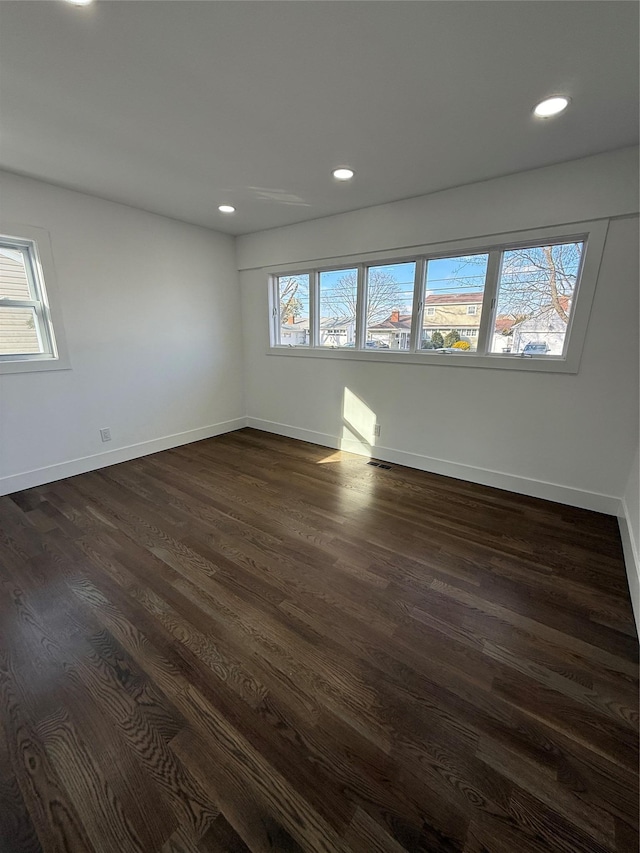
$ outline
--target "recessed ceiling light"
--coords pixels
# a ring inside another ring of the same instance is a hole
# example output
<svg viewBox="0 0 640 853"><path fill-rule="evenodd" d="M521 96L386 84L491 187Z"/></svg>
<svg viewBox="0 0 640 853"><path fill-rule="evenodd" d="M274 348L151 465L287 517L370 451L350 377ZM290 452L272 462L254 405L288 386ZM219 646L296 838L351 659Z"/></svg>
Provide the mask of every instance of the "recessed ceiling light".
<svg viewBox="0 0 640 853"><path fill-rule="evenodd" d="M335 169L332 173L334 178L340 181L347 181L353 178L354 174L354 171L350 169L345 167Z"/></svg>
<svg viewBox="0 0 640 853"><path fill-rule="evenodd" d="M225 204L218 206L218 210L223 213L227 214L231 214L235 212L236 208L230 205L223 205Z"/></svg>
<svg viewBox="0 0 640 853"><path fill-rule="evenodd" d="M535 116L542 118L546 118L554 116L565 110L569 104L569 98L562 96L554 96L540 102L535 108L534 111Z"/></svg>
<svg viewBox="0 0 640 853"><path fill-rule="evenodd" d="M81 6L87 6L94 2L92 1L94 0L65 0L72 5Z"/></svg>

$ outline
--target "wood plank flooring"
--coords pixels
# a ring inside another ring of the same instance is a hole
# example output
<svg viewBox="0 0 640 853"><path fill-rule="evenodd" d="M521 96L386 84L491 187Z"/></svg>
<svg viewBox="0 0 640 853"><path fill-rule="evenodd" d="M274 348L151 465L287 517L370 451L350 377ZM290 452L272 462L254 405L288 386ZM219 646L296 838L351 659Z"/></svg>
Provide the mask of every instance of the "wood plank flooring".
<svg viewBox="0 0 640 853"><path fill-rule="evenodd" d="M144 853L239 853L243 851L490 853L635 853L638 848L638 649L615 518L394 466L389 471L367 465L363 458L248 429L0 498L0 848L3 852Z"/></svg>

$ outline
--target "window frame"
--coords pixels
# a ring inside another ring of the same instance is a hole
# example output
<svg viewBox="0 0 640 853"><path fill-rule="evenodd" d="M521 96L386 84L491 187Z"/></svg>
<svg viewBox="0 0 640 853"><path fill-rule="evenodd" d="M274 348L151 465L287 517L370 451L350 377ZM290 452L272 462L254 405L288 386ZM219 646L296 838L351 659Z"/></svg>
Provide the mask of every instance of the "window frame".
<svg viewBox="0 0 640 853"><path fill-rule="evenodd" d="M574 373L578 372L607 233L609 220L602 219L486 236L480 238L450 241L405 248L396 252L373 252L345 258L322 259L317 265L309 261L278 267L263 267L268 279L269 303L272 316L277 307L274 294L278 277L306 273L310 275L310 309L318 297L317 275L320 271L358 268L358 296L360 308L356 325L356 346L352 348L317 345L317 332L312 325L309 346L275 345L272 326L267 354L305 357L389 362L394 363L506 369L528 371ZM502 254L512 249L574 242L585 242L562 354L524 357L520 354L490 352L490 343L495 325ZM477 338L477 352L443 353L418 348L423 323L425 274L428 260L482 253L489 254ZM366 267L416 261L410 349L406 350L384 350L364 347L366 332L363 324L366 301Z"/></svg>
<svg viewBox="0 0 640 853"><path fill-rule="evenodd" d="M30 285L36 292L32 295L40 296L38 300L2 300L0 304L9 307L36 307L40 328L39 334L46 339L46 351L41 353L16 353L0 354L0 375L15 373L70 369L70 366L62 317L57 295L55 271L49 233L44 229L33 226L0 221L0 240L8 244L27 251L30 269L26 271L30 279Z"/></svg>

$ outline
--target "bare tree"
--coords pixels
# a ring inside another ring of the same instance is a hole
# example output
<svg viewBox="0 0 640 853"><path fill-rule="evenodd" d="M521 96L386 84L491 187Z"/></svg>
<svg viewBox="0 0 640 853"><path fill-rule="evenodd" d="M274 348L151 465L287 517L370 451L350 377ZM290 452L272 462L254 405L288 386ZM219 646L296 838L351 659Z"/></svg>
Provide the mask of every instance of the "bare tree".
<svg viewBox="0 0 640 853"><path fill-rule="evenodd" d="M568 322L570 307L579 271L583 247L582 242L521 248L504 251L499 290L498 315L512 318L516 322L534 318L553 310L564 324ZM470 265L486 267L486 255L472 255L460 259L462 263L456 272L456 283L461 290L470 285L477 289L477 276L461 275L462 269Z"/></svg>
<svg viewBox="0 0 640 853"><path fill-rule="evenodd" d="M300 297L308 297L308 284L301 282L299 278L292 276L280 278L278 283L279 287L280 305L280 317L281 323L285 323L288 317L297 317L301 315L303 310L303 304Z"/></svg>
<svg viewBox="0 0 640 853"><path fill-rule="evenodd" d="M498 313L520 319L537 317L552 309L566 325L569 317L569 307L576 285L583 245L579 243L571 243L511 250L505 251L500 281Z"/></svg>
<svg viewBox="0 0 640 853"><path fill-rule="evenodd" d="M398 307L402 299L402 292L401 287L391 272L374 268L369 271L367 286L366 328L387 318L393 309ZM332 313L335 318L355 321L357 310L357 275L355 271L351 271L340 277L331 292L331 297L328 301L332 308Z"/></svg>

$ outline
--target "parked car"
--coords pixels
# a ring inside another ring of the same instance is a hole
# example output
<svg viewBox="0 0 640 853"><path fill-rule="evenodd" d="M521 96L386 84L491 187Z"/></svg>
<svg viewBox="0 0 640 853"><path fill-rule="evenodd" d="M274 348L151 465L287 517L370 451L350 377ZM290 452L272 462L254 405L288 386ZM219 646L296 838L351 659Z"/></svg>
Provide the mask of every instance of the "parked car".
<svg viewBox="0 0 640 853"><path fill-rule="evenodd" d="M370 341L366 341L365 346L367 348L375 348L386 349L390 348L388 344L384 342L380 341L372 340L368 340Z"/></svg>
<svg viewBox="0 0 640 853"><path fill-rule="evenodd" d="M528 342L523 349L521 356L530 357L545 355L550 351L550 348L546 342Z"/></svg>

